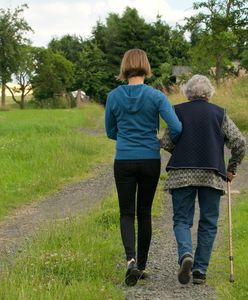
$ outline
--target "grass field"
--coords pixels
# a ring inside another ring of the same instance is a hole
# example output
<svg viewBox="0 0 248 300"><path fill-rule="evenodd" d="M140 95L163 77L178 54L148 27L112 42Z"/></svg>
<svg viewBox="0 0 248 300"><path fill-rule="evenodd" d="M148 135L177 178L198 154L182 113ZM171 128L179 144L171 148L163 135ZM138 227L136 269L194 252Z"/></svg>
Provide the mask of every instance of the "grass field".
<svg viewBox="0 0 248 300"><path fill-rule="evenodd" d="M9 213L11 209L20 205L34 200L48 193L57 189L66 183L76 181L92 173L93 166L111 159L113 155L114 148L112 143L106 139L104 135L96 136L90 136L76 130L75 128L103 128L103 108L97 105L87 105L83 109L65 110L26 110L24 111L16 110L0 112L0 188L1 192L0 211L0 217Z"/></svg>
<svg viewBox="0 0 248 300"><path fill-rule="evenodd" d="M247 256L248 234L248 194L247 192L235 199L235 209L233 209L233 241L234 271L235 283L229 283L229 265L228 234L227 221L224 231L223 243L220 245L214 253L212 258L209 273L209 282L216 288L219 300L244 300L248 299L248 280L247 276L248 264Z"/></svg>

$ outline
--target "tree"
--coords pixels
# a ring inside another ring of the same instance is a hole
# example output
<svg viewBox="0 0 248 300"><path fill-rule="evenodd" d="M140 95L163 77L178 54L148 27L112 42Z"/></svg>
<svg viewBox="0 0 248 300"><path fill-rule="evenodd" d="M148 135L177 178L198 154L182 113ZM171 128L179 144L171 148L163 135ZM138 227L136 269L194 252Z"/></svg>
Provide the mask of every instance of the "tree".
<svg viewBox="0 0 248 300"><path fill-rule="evenodd" d="M6 87L10 92L12 96L12 99L19 105L21 109L24 109L25 103L25 97L32 91L32 87L31 82L34 75L35 69L35 55L36 49L30 46L23 45L20 49L20 53L21 57L18 69L14 74L15 79L17 80L17 84L18 84L16 87L12 88L7 85L6 86ZM20 93L20 99L19 101L15 95L15 93Z"/></svg>
<svg viewBox="0 0 248 300"><path fill-rule="evenodd" d="M171 60L173 65L188 65L190 59L189 55L190 43L185 39L183 29L182 31L180 27L176 27L176 28L170 30L170 52Z"/></svg>
<svg viewBox="0 0 248 300"><path fill-rule="evenodd" d="M107 62L107 71L108 77L107 86L108 90L115 87L118 83L115 79L119 72L120 63L123 55L126 51L132 48L140 48L146 50L148 43L148 38L149 26L144 19L139 16L137 10L127 7L121 16L115 13L110 13L106 20L106 26L98 22L96 26L93 30L93 41L104 54L105 54Z"/></svg>
<svg viewBox="0 0 248 300"><path fill-rule="evenodd" d="M73 63L74 63L78 62L79 58L84 46L84 43L82 37L78 37L75 35L71 35L67 34L62 37L63 38L57 39L59 38L54 38L49 42L48 47L48 48L52 50L53 52L62 54L65 58Z"/></svg>
<svg viewBox="0 0 248 300"><path fill-rule="evenodd" d="M199 62L199 67L202 68L205 64L205 73L209 67L209 62L214 64L210 66L215 68L214 76L218 85L223 74L223 70L233 57L237 57L237 53L238 45L242 48L240 44L244 32L247 31L248 21L248 6L246 0L207 0L209 1L195 2L192 7L197 11L200 11L198 14L186 19L187 22L184 28L192 33L196 33L195 28L198 28L198 41L192 49L191 53L194 63Z"/></svg>
<svg viewBox="0 0 248 300"><path fill-rule="evenodd" d="M48 49L51 49L54 53L58 53L62 55L68 60L73 63L74 70L74 74L73 77L76 78L77 76L76 65L79 62L81 53L83 51L84 45L86 42L83 41L82 37L74 35L70 35L68 34L59 39L55 38L54 38L50 41L48 45ZM78 85L78 82L79 81L75 80L71 82L71 86L68 88L71 90L77 90L81 88L82 87Z"/></svg>
<svg viewBox="0 0 248 300"><path fill-rule="evenodd" d="M176 28L173 31L167 23L163 21L159 15L154 23L146 23L144 19L140 17L136 9L127 7L121 16L115 13L110 13L106 20L106 26L102 23L98 22L93 31L93 41L98 47L105 54L107 62L107 75L108 73L107 89L113 88L118 84L115 78L119 71L120 64L123 54L128 50L132 48L140 48L146 51L152 67L153 75L148 81L151 85L158 76L160 78L162 75L160 66L165 63L172 65L172 64L185 63L188 61L188 52L189 44L185 39L182 31Z"/></svg>
<svg viewBox="0 0 248 300"><path fill-rule="evenodd" d="M225 75L224 71L227 66L231 64L231 58L232 54L235 49L233 45L237 42L237 38L235 36L232 32L222 32L217 35L213 35L206 33L202 33L201 38L197 44L190 51L192 59L193 70L198 73L212 76L215 80L218 85L221 78Z"/></svg>
<svg viewBox="0 0 248 300"><path fill-rule="evenodd" d="M241 66L247 70L248 70L248 49L247 49L243 51L241 55Z"/></svg>
<svg viewBox="0 0 248 300"><path fill-rule="evenodd" d="M152 68L153 76L149 82L152 83L155 78L162 76L163 72L161 73L162 67L161 69L161 64L165 63L170 64L172 63L172 57L170 53L170 40L171 28L167 23L163 22L160 15L157 15L157 21L149 25L149 29L146 35L147 37L145 49L146 49Z"/></svg>
<svg viewBox="0 0 248 300"><path fill-rule="evenodd" d="M46 99L51 98L58 96L63 96L63 94L67 94L68 89L73 81L73 64L69 61L62 55L58 53L54 53L51 49L40 49L36 56L37 63L35 73L37 74L33 77L32 84L35 98L41 102Z"/></svg>
<svg viewBox="0 0 248 300"><path fill-rule="evenodd" d="M167 91L170 84L170 78L172 71L172 66L168 63L164 63L160 65L159 70L161 75L154 80L153 85L154 87L159 89L163 91Z"/></svg>
<svg viewBox="0 0 248 300"><path fill-rule="evenodd" d="M108 90L107 85L108 76L107 71L107 61L104 53L98 48L96 44L92 42L88 42L81 53L79 62L76 66L76 74L77 86L81 87L86 93L88 95L95 100L101 103L105 103Z"/></svg>
<svg viewBox="0 0 248 300"><path fill-rule="evenodd" d="M29 7L25 4L16 8L13 12L9 9L5 10L0 8L0 79L2 86L2 93L1 104L4 108L5 104L5 97L6 83L11 80L11 77L14 72L17 71L19 64L22 58L20 49L23 44L27 43L27 39L24 37L27 32L32 30L31 28L25 20L21 15L25 8Z"/></svg>

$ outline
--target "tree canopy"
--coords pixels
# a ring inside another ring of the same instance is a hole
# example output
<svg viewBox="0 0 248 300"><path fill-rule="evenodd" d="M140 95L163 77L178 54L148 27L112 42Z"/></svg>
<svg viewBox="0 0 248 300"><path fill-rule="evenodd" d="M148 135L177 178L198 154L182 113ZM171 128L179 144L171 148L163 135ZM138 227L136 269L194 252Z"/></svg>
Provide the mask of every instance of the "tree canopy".
<svg viewBox="0 0 248 300"><path fill-rule="evenodd" d="M53 98L57 96L61 96L62 94L67 92L73 81L73 64L62 55L58 53L54 53L51 49L40 49L37 54L36 59L37 63L36 70L36 74L33 78L32 83L34 90L34 96L39 100Z"/></svg>

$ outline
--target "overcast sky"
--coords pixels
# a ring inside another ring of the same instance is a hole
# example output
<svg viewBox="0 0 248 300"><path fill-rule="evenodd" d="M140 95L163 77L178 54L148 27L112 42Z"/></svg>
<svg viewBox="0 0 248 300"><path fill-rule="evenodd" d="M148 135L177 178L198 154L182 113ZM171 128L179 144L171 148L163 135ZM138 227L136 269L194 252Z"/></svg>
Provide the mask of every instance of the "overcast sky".
<svg viewBox="0 0 248 300"><path fill-rule="evenodd" d="M151 22L155 20L158 13L162 16L163 20L167 22L169 25L174 26L177 22L182 24L184 17L192 15L192 5L193 1L189 0L103 0L62 0L58 1L46 0L0 0L0 7L13 9L19 5L27 3L29 7L25 12L24 16L35 33L29 36L35 46L47 46L48 42L54 37L60 37L66 34L75 34L86 38L90 36L92 28L98 20L104 21L110 12L121 14L127 6L137 9L139 13L147 22Z"/></svg>

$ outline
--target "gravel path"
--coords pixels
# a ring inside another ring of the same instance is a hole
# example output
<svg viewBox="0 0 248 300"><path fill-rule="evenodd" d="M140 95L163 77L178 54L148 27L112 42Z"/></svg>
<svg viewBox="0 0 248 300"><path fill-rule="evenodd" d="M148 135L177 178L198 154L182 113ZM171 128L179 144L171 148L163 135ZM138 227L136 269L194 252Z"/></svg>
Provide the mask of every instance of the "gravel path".
<svg viewBox="0 0 248 300"><path fill-rule="evenodd" d="M46 222L60 220L79 214L81 215L86 213L91 209L99 204L103 198L112 191L114 182L112 168L112 164L104 164L94 170L95 177L93 177L65 187L60 191L36 203L30 205L26 205L19 209L12 215L4 220L0 225L0 253L1 263L11 263L14 255L21 251L24 242L28 242L32 236L37 230L42 223ZM2 264L0 264L0 272L1 274Z"/></svg>
<svg viewBox="0 0 248 300"><path fill-rule="evenodd" d="M190 283L184 286L179 283L177 279L177 272L178 268L177 257L177 250L176 243L173 232L171 195L165 192L163 201L164 205L164 210L161 217L154 220L153 227L153 236L149 255L149 259L147 267L149 271L150 276L146 281L141 281L134 287L126 289L126 300L142 299L143 300L208 300L217 299L214 289L207 285L208 284L201 286ZM236 193L241 190L248 188L247 179L248 162L246 160L239 169L239 175L232 185L232 191ZM219 223L219 233L217 236L216 243L221 243L221 228L223 228L222 224L226 215L227 207L227 197L223 195L221 203L221 211ZM198 205L196 205L197 208L195 216L194 224L192 231L193 244L195 245L196 241L196 226L199 215L198 209Z"/></svg>

